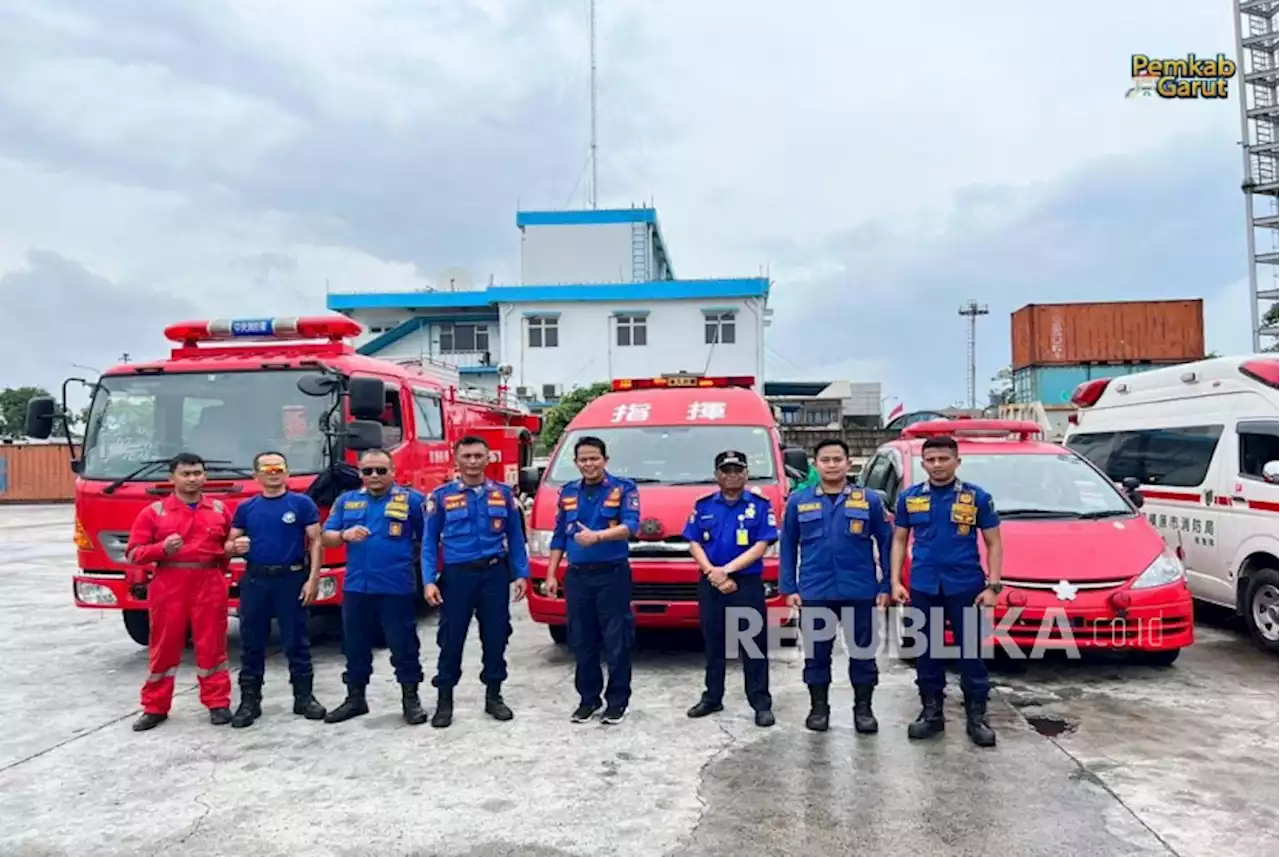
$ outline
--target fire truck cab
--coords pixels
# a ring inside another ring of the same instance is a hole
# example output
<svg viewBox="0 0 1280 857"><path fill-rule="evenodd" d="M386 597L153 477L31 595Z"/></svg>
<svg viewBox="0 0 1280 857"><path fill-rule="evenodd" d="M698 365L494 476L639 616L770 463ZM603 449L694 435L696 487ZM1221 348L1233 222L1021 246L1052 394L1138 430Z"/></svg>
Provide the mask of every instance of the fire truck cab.
<svg viewBox="0 0 1280 857"><path fill-rule="evenodd" d="M167 463L177 452L193 452L206 459L209 478L204 491L233 507L260 490L251 475L256 453L273 449L286 455L291 472L290 489L310 494L324 515L339 492L361 485L354 463L361 449L382 448L392 455L398 483L426 492L454 475L452 444L464 435L482 436L491 447L490 478L516 485L521 465L529 464L540 419L526 411L462 394L457 369L428 361L389 362L358 354L347 341L363 332L358 322L339 316L181 322L167 327L164 335L177 345L166 359L114 366L95 381L82 448L71 447L76 484L74 537L79 567L72 582L77 607L121 610L128 633L139 645L148 642L147 572L126 562L124 551L130 527L142 507L171 493ZM327 549L316 608L321 611L341 605L344 551ZM26 433L44 439L51 435L60 410L50 397L29 403ZM236 613L242 561L231 561L231 612ZM61 412L67 412L65 383Z"/></svg>
<svg viewBox="0 0 1280 857"><path fill-rule="evenodd" d="M555 642L567 641L565 600L543 596L540 582L546 578L560 488L581 477L574 463L574 444L586 435L602 439L608 448L608 472L634 480L640 491L641 525L630 541L634 613L638 627L698 628L697 586L700 574L682 532L697 497L718 490L714 472L714 456L731 448L748 456L749 488L770 499L781 521L790 474L803 478L809 464L803 449L783 449L770 405L754 390L754 378L675 375L654 378L614 380L611 391L588 403L568 425L545 467L531 467L521 471L521 491L535 496L529 519L531 582L528 599L531 619L548 625ZM777 588L778 560L776 544L763 561L768 606L785 606Z"/></svg>

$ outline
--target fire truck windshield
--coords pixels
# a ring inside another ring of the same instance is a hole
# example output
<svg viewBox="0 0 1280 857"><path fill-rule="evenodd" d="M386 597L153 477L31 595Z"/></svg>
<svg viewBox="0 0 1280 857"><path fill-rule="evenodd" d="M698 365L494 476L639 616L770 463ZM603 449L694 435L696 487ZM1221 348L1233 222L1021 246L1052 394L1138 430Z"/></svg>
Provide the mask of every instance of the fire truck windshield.
<svg viewBox="0 0 1280 857"><path fill-rule="evenodd" d="M272 449L286 455L292 473L316 473L326 467L320 421L332 403L331 398L306 396L295 385L302 373L291 370L104 376L91 404L84 445L82 477L89 479L114 480L144 468L132 481L160 481L168 478L167 467L143 468L149 460L166 459L180 452L192 452L210 461L211 475L230 475L219 471L249 471L256 453Z"/></svg>
<svg viewBox="0 0 1280 857"><path fill-rule="evenodd" d="M715 484L714 461L716 454L726 450L735 450L746 454L751 483L771 482L776 479L775 454L768 430L762 427L713 425L709 426L638 426L577 429L566 436L548 470L547 483L563 484L581 477L574 463L573 446L583 437L596 437L604 441L608 454L607 472L632 479L641 484Z"/></svg>

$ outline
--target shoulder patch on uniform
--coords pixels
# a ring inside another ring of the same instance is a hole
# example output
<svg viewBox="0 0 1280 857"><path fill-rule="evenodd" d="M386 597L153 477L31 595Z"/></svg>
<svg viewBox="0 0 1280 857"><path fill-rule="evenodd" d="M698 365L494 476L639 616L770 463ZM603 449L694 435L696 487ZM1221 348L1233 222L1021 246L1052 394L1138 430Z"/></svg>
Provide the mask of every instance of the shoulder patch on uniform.
<svg viewBox="0 0 1280 857"><path fill-rule="evenodd" d="M156 501L151 504L151 509L153 513L159 516L164 516L164 505L162 501Z"/></svg>
<svg viewBox="0 0 1280 857"><path fill-rule="evenodd" d="M212 506L215 512L221 514L225 511L225 507L222 501L217 499L212 500Z"/></svg>

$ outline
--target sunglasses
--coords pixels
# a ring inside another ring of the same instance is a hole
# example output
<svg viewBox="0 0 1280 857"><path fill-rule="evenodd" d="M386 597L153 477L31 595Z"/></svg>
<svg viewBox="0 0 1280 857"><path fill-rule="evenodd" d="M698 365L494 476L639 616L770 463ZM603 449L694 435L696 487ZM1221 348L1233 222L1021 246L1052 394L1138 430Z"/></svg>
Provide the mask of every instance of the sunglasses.
<svg viewBox="0 0 1280 857"><path fill-rule="evenodd" d="M389 473L389 467L362 467L360 471L363 476L386 475Z"/></svg>
<svg viewBox="0 0 1280 857"><path fill-rule="evenodd" d="M259 472L265 474L276 475L286 473L286 468L282 465L266 465L259 468Z"/></svg>

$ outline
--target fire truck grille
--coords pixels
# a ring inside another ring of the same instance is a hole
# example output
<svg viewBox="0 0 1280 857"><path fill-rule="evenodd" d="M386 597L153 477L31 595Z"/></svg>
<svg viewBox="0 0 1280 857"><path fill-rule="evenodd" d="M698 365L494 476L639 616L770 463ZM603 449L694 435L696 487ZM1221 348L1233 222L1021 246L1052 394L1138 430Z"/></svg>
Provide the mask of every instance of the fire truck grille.
<svg viewBox="0 0 1280 857"><path fill-rule="evenodd" d="M694 583L632 583L632 600L636 602L652 601L661 602L696 602L698 598L698 585Z"/></svg>

